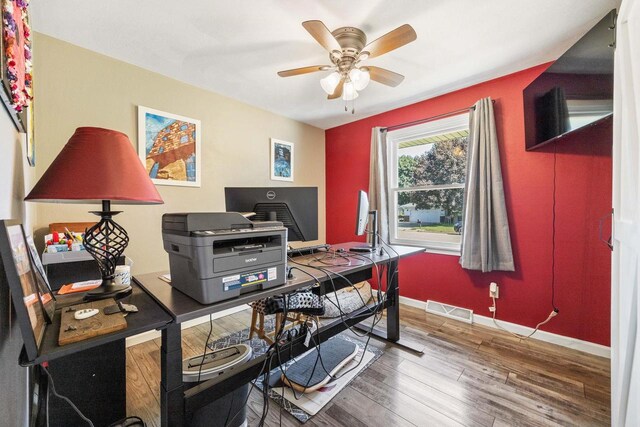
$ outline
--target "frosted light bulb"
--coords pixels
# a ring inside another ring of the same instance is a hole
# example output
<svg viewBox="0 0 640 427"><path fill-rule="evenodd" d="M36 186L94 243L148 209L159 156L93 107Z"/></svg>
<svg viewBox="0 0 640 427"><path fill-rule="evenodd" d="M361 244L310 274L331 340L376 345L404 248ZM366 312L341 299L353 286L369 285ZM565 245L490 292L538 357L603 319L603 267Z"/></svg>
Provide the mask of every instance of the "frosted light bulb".
<svg viewBox="0 0 640 427"><path fill-rule="evenodd" d="M346 101L350 101L356 99L359 95L355 88L353 83L352 82L348 82L344 84L343 91L342 99Z"/></svg>
<svg viewBox="0 0 640 427"><path fill-rule="evenodd" d="M341 77L339 73L333 72L324 78L320 80L321 87L329 95L333 94L339 82Z"/></svg>
<svg viewBox="0 0 640 427"><path fill-rule="evenodd" d="M362 72L359 68L354 68L349 71L349 77L351 81L355 83L356 82L360 79Z"/></svg>
<svg viewBox="0 0 640 427"><path fill-rule="evenodd" d="M349 72L350 79L354 84L355 89L359 91L364 89L369 83L370 79L370 75L368 70L364 70L355 68Z"/></svg>

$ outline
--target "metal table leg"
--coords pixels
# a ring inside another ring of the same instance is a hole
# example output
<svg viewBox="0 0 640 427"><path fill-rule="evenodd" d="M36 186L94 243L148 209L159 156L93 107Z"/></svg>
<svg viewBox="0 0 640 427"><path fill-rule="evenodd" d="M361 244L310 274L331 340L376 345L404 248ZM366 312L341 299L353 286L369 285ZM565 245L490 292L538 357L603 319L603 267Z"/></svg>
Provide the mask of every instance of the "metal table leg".
<svg viewBox="0 0 640 427"><path fill-rule="evenodd" d="M362 325L356 325L357 328L363 331L368 332L373 336L392 343L409 350L420 354L424 353L424 346L407 340L401 339L400 334L400 313L399 290L399 284L398 259L394 259L389 262L388 267L389 271L394 272L387 286L386 299L387 297L387 330L385 331L374 327L372 331L370 326Z"/></svg>
<svg viewBox="0 0 640 427"><path fill-rule="evenodd" d="M164 427L182 427L184 424L184 394L182 378L182 359L181 336L181 325L178 323L172 323L162 330L161 359L161 383L160 387L161 401L161 425Z"/></svg>

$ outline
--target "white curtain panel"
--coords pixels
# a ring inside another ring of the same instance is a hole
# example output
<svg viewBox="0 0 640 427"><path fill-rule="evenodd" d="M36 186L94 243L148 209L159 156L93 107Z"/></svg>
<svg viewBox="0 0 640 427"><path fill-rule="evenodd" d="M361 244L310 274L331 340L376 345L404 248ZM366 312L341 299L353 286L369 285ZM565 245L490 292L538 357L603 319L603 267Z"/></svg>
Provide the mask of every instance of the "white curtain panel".
<svg viewBox="0 0 640 427"><path fill-rule="evenodd" d="M464 217L460 263L463 268L487 272L495 270L514 271L514 264L503 187L500 158L494 116L492 98L484 98L477 102L470 116L470 131L467 154L467 170L464 194Z"/></svg>
<svg viewBox="0 0 640 427"><path fill-rule="evenodd" d="M387 131L379 127L372 128L371 141L370 164L369 189L368 193L370 205L370 210L378 210L378 229L380 237L384 242L389 242L389 237L388 176L387 149Z"/></svg>
<svg viewBox="0 0 640 427"><path fill-rule="evenodd" d="M640 425L640 276L640 111L640 5L638 0L623 0L617 20L614 83L613 177L613 204L614 208L613 233L611 331L612 403L612 426L636 426Z"/></svg>

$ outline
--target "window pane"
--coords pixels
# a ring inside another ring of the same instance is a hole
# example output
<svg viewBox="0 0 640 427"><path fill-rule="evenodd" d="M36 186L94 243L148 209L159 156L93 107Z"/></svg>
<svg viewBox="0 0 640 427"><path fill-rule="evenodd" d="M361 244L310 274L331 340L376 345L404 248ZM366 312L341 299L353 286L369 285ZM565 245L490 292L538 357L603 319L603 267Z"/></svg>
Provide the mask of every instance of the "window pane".
<svg viewBox="0 0 640 427"><path fill-rule="evenodd" d="M406 188L418 185L438 185L460 183L464 183L465 179L468 130L461 131L399 143L397 154L398 158L398 175L397 180L399 188Z"/></svg>
<svg viewBox="0 0 640 427"><path fill-rule="evenodd" d="M460 243L460 238L462 223L462 213L463 187L454 189L402 192L398 192L397 216L396 220L397 238L402 240L421 241L439 243Z"/></svg>

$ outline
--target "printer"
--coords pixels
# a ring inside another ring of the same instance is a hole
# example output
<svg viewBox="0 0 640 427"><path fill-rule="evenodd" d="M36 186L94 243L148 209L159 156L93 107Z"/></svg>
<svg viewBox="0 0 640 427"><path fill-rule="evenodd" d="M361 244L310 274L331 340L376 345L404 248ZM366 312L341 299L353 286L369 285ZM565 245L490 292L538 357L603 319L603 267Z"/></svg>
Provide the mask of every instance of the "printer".
<svg viewBox="0 0 640 427"><path fill-rule="evenodd" d="M209 304L233 298L252 291L271 288L284 284L286 280L287 240L287 230L280 221L253 222L238 213L232 212L222 213L174 213L164 214L162 220L163 247L169 255L171 279L170 285L203 304Z"/></svg>

